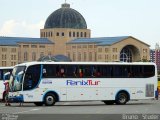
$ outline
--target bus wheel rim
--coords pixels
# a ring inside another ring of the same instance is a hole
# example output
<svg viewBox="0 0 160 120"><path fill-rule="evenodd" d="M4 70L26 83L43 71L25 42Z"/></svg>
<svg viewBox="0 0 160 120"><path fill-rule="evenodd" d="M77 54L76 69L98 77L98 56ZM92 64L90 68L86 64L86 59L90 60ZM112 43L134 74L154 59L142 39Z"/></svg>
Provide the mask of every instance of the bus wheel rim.
<svg viewBox="0 0 160 120"><path fill-rule="evenodd" d="M46 101L48 105L49 103L49 105L53 104L54 100L55 99L51 96L47 96Z"/></svg>
<svg viewBox="0 0 160 120"><path fill-rule="evenodd" d="M126 101L126 97L123 95L121 95L119 99L120 104L121 103L124 103Z"/></svg>

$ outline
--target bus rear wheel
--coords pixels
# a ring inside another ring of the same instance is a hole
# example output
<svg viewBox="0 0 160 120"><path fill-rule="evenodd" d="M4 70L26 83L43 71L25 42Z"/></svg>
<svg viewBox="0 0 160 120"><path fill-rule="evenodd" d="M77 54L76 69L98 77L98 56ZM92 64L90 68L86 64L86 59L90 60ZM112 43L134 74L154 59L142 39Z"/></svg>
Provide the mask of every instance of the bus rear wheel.
<svg viewBox="0 0 160 120"><path fill-rule="evenodd" d="M47 95L46 93L45 100L45 105L48 106L53 106L55 104L56 100L54 94L50 93L48 93Z"/></svg>
<svg viewBox="0 0 160 120"><path fill-rule="evenodd" d="M42 106L43 104L43 102L35 102L33 103L37 106Z"/></svg>
<svg viewBox="0 0 160 120"><path fill-rule="evenodd" d="M119 93L118 94L116 100L116 104L121 105L127 104L126 103L128 100L128 96L125 92L121 92Z"/></svg>

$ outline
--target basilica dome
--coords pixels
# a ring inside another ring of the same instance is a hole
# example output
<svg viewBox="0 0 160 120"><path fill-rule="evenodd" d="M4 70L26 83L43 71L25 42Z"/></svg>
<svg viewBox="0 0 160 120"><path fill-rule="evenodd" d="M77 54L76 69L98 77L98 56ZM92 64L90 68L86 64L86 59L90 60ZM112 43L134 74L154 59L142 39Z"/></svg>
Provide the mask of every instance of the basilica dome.
<svg viewBox="0 0 160 120"><path fill-rule="evenodd" d="M64 3L66 4L62 4L62 7L59 9L53 12L47 19L44 26L44 29L51 28L66 28L81 29L87 29L87 25L85 20L83 16L77 11L71 8L70 9L70 4Z"/></svg>

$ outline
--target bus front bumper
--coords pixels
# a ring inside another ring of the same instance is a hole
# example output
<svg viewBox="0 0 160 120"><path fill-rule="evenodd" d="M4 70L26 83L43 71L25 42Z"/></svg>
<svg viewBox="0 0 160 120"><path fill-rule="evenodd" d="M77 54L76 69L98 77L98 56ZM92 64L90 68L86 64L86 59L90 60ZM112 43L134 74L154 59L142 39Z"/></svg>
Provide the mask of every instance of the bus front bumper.
<svg viewBox="0 0 160 120"><path fill-rule="evenodd" d="M20 102L24 102L23 95L20 95L16 96L9 96L8 100L9 98L9 102L13 102L17 103Z"/></svg>

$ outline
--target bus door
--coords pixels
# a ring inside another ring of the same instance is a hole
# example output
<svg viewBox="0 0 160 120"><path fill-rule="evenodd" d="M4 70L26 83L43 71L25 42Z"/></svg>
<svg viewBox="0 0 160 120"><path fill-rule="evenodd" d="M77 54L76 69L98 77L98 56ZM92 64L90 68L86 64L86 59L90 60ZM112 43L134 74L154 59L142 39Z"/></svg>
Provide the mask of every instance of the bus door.
<svg viewBox="0 0 160 120"><path fill-rule="evenodd" d="M41 92L42 92L39 88L39 86L38 86L41 80L41 65L32 65L34 66L29 66L27 69L24 77L23 86L24 99L27 101L35 101L41 99L37 97L40 96Z"/></svg>

